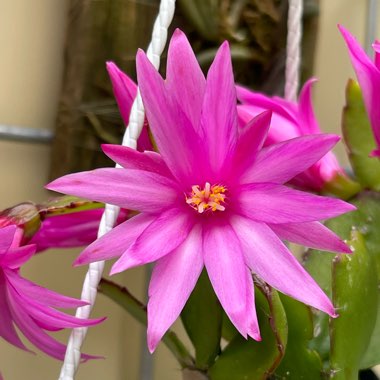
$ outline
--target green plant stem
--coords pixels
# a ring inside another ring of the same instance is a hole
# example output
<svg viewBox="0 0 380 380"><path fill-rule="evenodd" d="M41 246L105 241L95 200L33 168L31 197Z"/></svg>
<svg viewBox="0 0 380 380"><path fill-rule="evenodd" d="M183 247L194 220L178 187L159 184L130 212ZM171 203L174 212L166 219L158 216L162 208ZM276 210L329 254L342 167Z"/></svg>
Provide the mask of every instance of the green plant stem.
<svg viewBox="0 0 380 380"><path fill-rule="evenodd" d="M109 280L102 278L98 287L98 291L112 300L120 306L139 322L145 326L147 326L147 313L146 306L129 292L127 288L121 286ZM180 364L182 368L194 368L194 359L190 354L182 342L174 332L169 329L162 340L163 342L176 358Z"/></svg>

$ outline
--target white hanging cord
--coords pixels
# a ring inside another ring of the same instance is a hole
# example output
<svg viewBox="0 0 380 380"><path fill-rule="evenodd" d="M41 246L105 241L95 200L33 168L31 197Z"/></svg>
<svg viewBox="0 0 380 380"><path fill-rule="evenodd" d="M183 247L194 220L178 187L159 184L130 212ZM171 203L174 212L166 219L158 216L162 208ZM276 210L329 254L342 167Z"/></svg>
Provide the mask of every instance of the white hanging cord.
<svg viewBox="0 0 380 380"><path fill-rule="evenodd" d="M288 30L287 39L286 62L285 77L285 98L290 101L296 101L299 85L299 80L301 57L301 48L302 26L303 0L289 0L288 13L288 22L287 26Z"/></svg>
<svg viewBox="0 0 380 380"><path fill-rule="evenodd" d="M147 50L147 56L157 70L160 64L160 57L165 47L167 39L167 32L173 18L175 9L175 0L161 0L159 9L159 13L153 26L152 39ZM73 380L76 372L79 366L81 354L80 350L87 333L87 327L83 327L73 329L69 339L64 362L61 369L59 380ZM76 313L76 317L81 318L88 318L94 305L97 293L97 288L102 276L104 265L104 261L91 263L85 278L82 291L81 299L89 303L89 305L78 308ZM123 140L123 145L136 149L137 145L137 141L142 129L144 123L145 113L139 89L136 98L132 106L128 127L127 126ZM102 236L113 228L119 213L119 208L112 205L106 205L100 224L98 233L98 237Z"/></svg>

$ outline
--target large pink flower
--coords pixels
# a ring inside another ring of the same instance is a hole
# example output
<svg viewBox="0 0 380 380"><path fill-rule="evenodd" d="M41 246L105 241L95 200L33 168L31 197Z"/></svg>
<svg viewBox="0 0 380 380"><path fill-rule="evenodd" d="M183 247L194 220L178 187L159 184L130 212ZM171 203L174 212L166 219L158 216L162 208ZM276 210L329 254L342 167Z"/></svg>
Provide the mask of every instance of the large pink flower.
<svg viewBox="0 0 380 380"><path fill-rule="evenodd" d="M272 111L272 122L264 146L266 146L300 136L312 134L319 134L321 131L314 113L312 102L311 91L315 79L311 79L305 83L301 91L298 103L290 102L278 97L269 97L263 94L254 92L240 86L237 87L237 95L242 104L238 106L239 121L244 125L255 116L267 109ZM293 178L290 182L300 188L320 192L326 183L332 181L337 175L345 177L344 170L340 167L336 158L332 152L328 152L326 155L306 170Z"/></svg>
<svg viewBox="0 0 380 380"><path fill-rule="evenodd" d="M55 308L74 308L87 304L81 301L61 295L29 281L20 275L20 267L35 254L35 245L19 246L22 231L13 225L0 229L0 336L11 344L24 350L29 351L20 339L16 330L15 325L32 344L48 355L58 359L63 360L67 347L54 339L43 330L56 331L60 329L94 325L102 320L79 319L64 313ZM94 357L83 354L81 358L85 360Z"/></svg>
<svg viewBox="0 0 380 380"><path fill-rule="evenodd" d="M263 148L271 117L270 111L263 113L242 128L238 128L236 94L228 43L224 43L219 50L205 80L184 33L177 30L171 40L168 53L167 77L164 81L141 50L137 54L138 80L149 123L160 153L148 152L141 153L122 146L103 146L104 152L124 168L101 169L65 176L51 183L48 188L137 210L140 214L123 223L88 247L76 261L80 264L121 256L111 269L113 274L138 265L156 261L149 288L148 319L148 346L152 352L166 331L179 315L205 266L216 294L230 319L242 335L260 339L254 300L254 290L251 271L280 291L334 316L334 307L329 299L293 256L280 239L285 239L312 247L341 252L349 252L348 247L335 235L317 221L345 213L355 207L340 200L317 196L288 188L283 184L315 163L333 147L339 138L334 135L314 135L301 137Z"/></svg>
<svg viewBox="0 0 380 380"><path fill-rule="evenodd" d="M362 91L365 106L370 121L377 146L376 150L372 152L373 155L380 157L380 75L380 43L376 41L373 45L373 48L375 52L375 57L374 61L371 60L357 41L343 26L339 25L339 29L346 42L353 67L356 73L357 78Z"/></svg>

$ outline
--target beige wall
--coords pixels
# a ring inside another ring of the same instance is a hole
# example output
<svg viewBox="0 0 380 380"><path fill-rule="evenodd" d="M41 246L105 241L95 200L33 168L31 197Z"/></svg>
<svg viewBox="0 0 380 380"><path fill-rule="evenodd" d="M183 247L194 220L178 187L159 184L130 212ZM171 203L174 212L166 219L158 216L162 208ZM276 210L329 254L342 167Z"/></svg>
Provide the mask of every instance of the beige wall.
<svg viewBox="0 0 380 380"><path fill-rule="evenodd" d="M15 124L39 128L53 128L62 71L62 51L64 39L67 0L1 0L0 5L0 123ZM321 0L321 24L317 56L316 76L321 80L316 86L315 97L316 109L321 125L325 130L338 132L340 124L340 110L343 103L344 87L348 77L353 75L345 48L335 25L340 21L364 42L365 0ZM109 315L109 319L101 326L91 330L84 349L88 352L107 356L106 360L91 362L82 366L77 378L82 379L138 380L138 355L140 351L142 329L132 320L104 298L99 297L95 312L96 316ZM46 198L47 194L42 188L47 180L49 161L49 146L0 141L1 172L2 182L0 189L0 209L27 199L38 201ZM26 276L40 283L67 294L78 296L85 268L73 269L69 266L77 251L46 254L36 258L23 270ZM60 367L58 362L39 354L35 356L24 353L0 341L0 369L7 380L35 380L56 378ZM174 380L180 378L178 367L165 348L160 346L156 355L155 380ZM126 283L131 289L141 296L143 292L143 270L133 270L114 279Z"/></svg>

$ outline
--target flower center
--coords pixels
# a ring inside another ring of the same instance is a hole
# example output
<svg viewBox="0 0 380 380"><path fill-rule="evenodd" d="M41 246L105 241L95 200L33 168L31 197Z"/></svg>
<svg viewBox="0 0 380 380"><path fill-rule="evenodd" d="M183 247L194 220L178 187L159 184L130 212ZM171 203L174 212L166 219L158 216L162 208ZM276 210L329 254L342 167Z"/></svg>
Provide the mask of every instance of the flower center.
<svg viewBox="0 0 380 380"><path fill-rule="evenodd" d="M223 205L226 197L225 192L227 191L226 187L219 185L215 185L211 186L209 182L206 182L203 190L199 185L192 186L192 191L190 195L186 197L186 203L191 207L200 213L207 211L224 211L225 207Z"/></svg>

